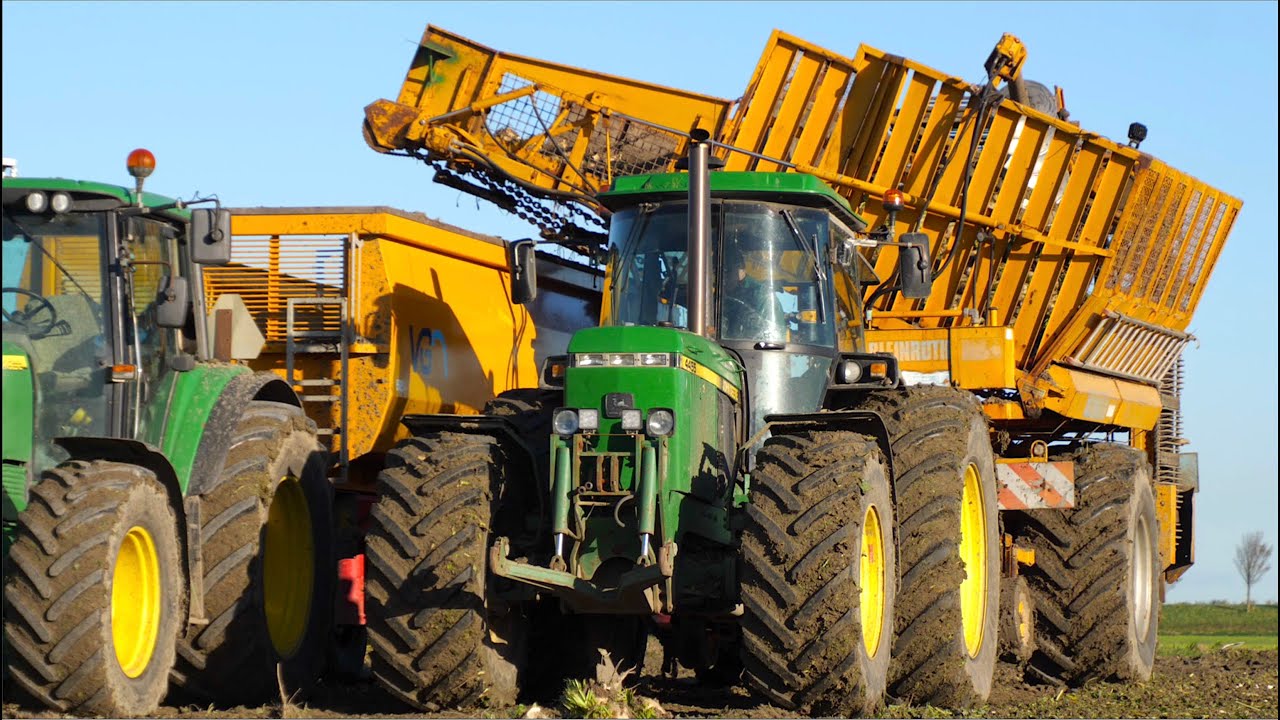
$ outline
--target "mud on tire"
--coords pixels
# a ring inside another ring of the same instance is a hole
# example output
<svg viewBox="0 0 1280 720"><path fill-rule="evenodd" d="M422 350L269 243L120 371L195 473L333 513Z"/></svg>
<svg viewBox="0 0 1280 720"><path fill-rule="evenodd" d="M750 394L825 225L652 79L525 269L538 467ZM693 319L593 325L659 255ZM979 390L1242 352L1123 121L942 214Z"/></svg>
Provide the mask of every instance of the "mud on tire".
<svg viewBox="0 0 1280 720"><path fill-rule="evenodd" d="M1154 660L1160 599L1158 535L1150 472L1142 452L1122 445L1098 444L1078 452L1076 458L1076 506L1071 512L1018 514L1017 542L1036 551L1036 563L1024 572L1036 605L1038 647L1027 669L1032 680L1079 685L1094 679L1149 680Z"/></svg>
<svg viewBox="0 0 1280 720"><path fill-rule="evenodd" d="M872 395L861 407L878 412L887 424L893 454L895 507L897 518L899 587L896 604L896 626L889 692L899 699L948 707L966 707L986 701L992 686L998 640L999 596L999 535L993 457L984 416L971 394L948 387L917 386ZM985 587L972 610L970 637L966 638L963 596L966 567L961 555L966 473L972 471L981 496L970 511L982 517L986 563L974 567L985 576ZM976 653L969 650L976 639Z"/></svg>
<svg viewBox="0 0 1280 720"><path fill-rule="evenodd" d="M128 717L144 716L154 711L167 690L177 634L186 612L177 523L166 491L151 471L135 465L104 461L71 461L45 473L30 493L30 503L20 516L17 536L6 564L4 627L9 653L7 690L17 687L50 708L65 713ZM143 611L130 620L115 617L134 608Z"/></svg>
<svg viewBox="0 0 1280 720"><path fill-rule="evenodd" d="M372 511L366 551L366 593L370 606L368 628L374 677L387 692L415 707L429 711L447 708L508 705L514 702L525 645L517 618L486 612L487 556L490 523L500 485L501 451L495 438L458 433L441 433L407 439L388 454L386 467L378 476L379 498ZM506 642L493 642L494 634Z"/></svg>
<svg viewBox="0 0 1280 720"><path fill-rule="evenodd" d="M258 704L279 696L276 663L280 663L286 692L304 694L323 668L332 615L335 566L332 544L332 491L326 475L325 457L317 442L314 424L295 405L255 400L246 407L237 423L218 482L201 495L201 524L205 613L209 624L195 627L179 644L174 683L180 699L228 706Z"/></svg>
<svg viewBox="0 0 1280 720"><path fill-rule="evenodd" d="M747 527L742 539L742 648L747 684L781 706L801 712L843 716L872 712L883 700L888 673L894 599L893 513L886 469L876 444L864 436L842 431L800 431L772 436L761 448L751 480L752 502L747 507ZM881 552L880 585L879 622L865 629L858 580L864 540L863 523L873 513L880 525Z"/></svg>
<svg viewBox="0 0 1280 720"><path fill-rule="evenodd" d="M1000 637L999 655L1002 660L1021 665L1030 660L1035 648L1035 605L1028 586L1024 577L1020 576L1013 578L1006 578L1001 582Z"/></svg>

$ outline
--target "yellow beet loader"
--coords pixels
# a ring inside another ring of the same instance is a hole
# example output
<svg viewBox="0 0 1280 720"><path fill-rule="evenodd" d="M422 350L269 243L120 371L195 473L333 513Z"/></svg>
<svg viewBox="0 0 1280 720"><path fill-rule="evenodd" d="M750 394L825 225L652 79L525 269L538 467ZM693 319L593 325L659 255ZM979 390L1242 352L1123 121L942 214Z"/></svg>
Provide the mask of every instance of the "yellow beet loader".
<svg viewBox="0 0 1280 720"><path fill-rule="evenodd" d="M414 157L434 167L436 181L482 197L538 226L543 238L589 255L606 266L598 327L579 331L541 375L544 422L526 462L458 440L493 469L479 520L459 519L460 554L438 556L405 538L445 519L426 505L375 513L371 532L400 563L379 580L385 594L403 598L395 615L370 618L374 676L399 696L424 708L513 694L543 664L568 663L584 642L633 660L638 618L657 618L672 653L708 680L743 680L775 703L798 711L841 714L872 709L885 697L961 708L987 699L998 653L1019 659L1035 680L1074 685L1098 678L1145 679L1151 674L1162 593L1193 563L1193 504L1198 485L1195 454L1182 453L1179 401L1188 324L1242 203L1139 150L1147 128L1133 123L1126 142L1115 142L1070 122L1061 94L1020 76L1026 52L1016 37L1001 37L978 85L866 45L847 57L775 30L737 102L500 52L428 26L396 98L367 106L363 134L373 150ZM559 653L532 663L519 650L533 619L548 608L569 621ZM467 433L437 414L405 442L443 449L442 431ZM471 672L450 674L443 660L465 636ZM746 303L734 294L743 283L759 287ZM389 488L406 477L388 470L379 482Z"/></svg>

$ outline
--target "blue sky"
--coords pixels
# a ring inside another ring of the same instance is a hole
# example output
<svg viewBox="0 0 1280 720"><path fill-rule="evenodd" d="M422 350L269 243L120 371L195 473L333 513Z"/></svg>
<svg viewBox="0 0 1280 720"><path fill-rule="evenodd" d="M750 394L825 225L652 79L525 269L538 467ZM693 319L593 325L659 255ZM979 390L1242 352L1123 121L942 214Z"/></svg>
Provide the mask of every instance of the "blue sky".
<svg viewBox="0 0 1280 720"><path fill-rule="evenodd" d="M176 196L216 192L228 206L386 205L419 211L465 228L512 238L533 234L529 227L501 211L431 182L429 169L405 158L380 156L367 148L359 132L363 106L378 98L394 98L424 27L432 23L498 49L729 98L741 94L771 29L777 27L816 44L852 55L860 41L974 81L983 79L982 63L1002 32L1014 32L1029 48L1026 77L1064 88L1072 120L1121 142L1132 120L1150 128L1143 150L1243 199L1244 207L1191 327L1200 344L1188 349L1183 431L1200 454L1201 492L1197 499L1197 565L1169 592L1172 602L1244 597L1231 557L1242 533L1261 529L1270 543L1277 540L1277 6L1275 2L1015 3L900 3L789 2L653 3L125 3L3 2L3 155L17 158L21 175L78 177L127 184L124 158L133 147L146 146L158 156L149 189ZM1254 591L1261 600L1277 597L1274 571Z"/></svg>

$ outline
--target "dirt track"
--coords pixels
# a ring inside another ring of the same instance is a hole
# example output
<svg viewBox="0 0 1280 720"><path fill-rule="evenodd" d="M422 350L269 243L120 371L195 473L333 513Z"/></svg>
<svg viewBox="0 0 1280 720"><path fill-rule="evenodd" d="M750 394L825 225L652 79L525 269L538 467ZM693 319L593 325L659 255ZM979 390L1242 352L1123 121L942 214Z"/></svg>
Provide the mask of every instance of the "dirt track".
<svg viewBox="0 0 1280 720"><path fill-rule="evenodd" d="M883 717L982 717L1027 718L1034 717L1113 718L1134 717L1277 718L1277 651L1219 651L1196 658L1159 657L1152 682L1131 686L1101 684L1060 694L1057 688L1024 685L1013 666L999 665L995 689L988 706L956 715L936 708L893 706L882 712ZM160 708L155 718L400 717L485 717L496 718L519 717L525 708L503 708L469 713L455 712L428 714L408 711L367 686L322 689L304 706L291 706L283 711L280 705L215 711L193 708ZM758 702L743 690L711 691L690 685L683 679L674 681L646 675L639 690L644 695L657 699L668 713L678 717L788 717L785 711ZM42 718L59 716L8 703L3 706L3 717Z"/></svg>

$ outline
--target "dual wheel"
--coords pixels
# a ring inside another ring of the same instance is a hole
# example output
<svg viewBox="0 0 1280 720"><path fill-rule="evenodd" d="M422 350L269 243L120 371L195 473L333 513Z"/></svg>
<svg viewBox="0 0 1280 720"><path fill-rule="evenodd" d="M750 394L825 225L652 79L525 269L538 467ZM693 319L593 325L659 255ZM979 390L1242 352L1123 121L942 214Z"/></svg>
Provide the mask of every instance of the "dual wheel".
<svg viewBox="0 0 1280 720"><path fill-rule="evenodd" d="M174 499L151 470L134 464L110 461L71 461L45 473L32 490L7 562L4 621L7 662L13 685L46 706L59 711L116 716L151 714L172 687L185 700L220 703L264 702L278 695L280 682L299 690L317 673L328 626L331 573L328 569L329 489L314 429L296 407L255 401L242 411L219 479L202 495L203 576L189 579L185 560L185 532L179 529ZM187 582L203 582L207 621L182 632L187 616Z"/></svg>
<svg viewBox="0 0 1280 720"><path fill-rule="evenodd" d="M444 709L509 706L515 702L522 685L560 688L562 676L589 676L600 658L596 648L605 648L620 669L642 662L647 637L645 624L637 618L560 614L558 607L543 605L507 605L491 601L490 585L497 581L487 572L487 553L494 536L508 537L517 556L538 542L551 543L547 534L531 528L524 515L539 504L524 491L534 486L528 479L545 472L546 452L541 444L522 448L481 434L443 432L410 438L388 453L385 469L378 476L379 499L372 509L370 529L366 539L366 595L368 606L372 675L386 692L413 707L432 712ZM502 394L485 408L487 414L507 417L518 437L543 438L550 432L549 413L558 403L545 392L518 390Z"/></svg>
<svg viewBox="0 0 1280 720"><path fill-rule="evenodd" d="M999 585L998 524L993 459L984 418L970 395L950 388L915 387L871 396L862 407L876 411L886 423L892 454L892 471L873 439L840 430L776 432L758 452L743 543L744 659L748 684L775 703L798 712L847 715L872 712L888 697L919 704L964 707L985 701L992 686L998 637Z"/></svg>

